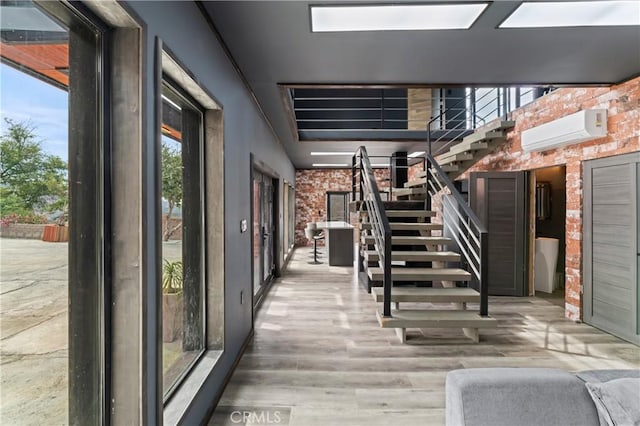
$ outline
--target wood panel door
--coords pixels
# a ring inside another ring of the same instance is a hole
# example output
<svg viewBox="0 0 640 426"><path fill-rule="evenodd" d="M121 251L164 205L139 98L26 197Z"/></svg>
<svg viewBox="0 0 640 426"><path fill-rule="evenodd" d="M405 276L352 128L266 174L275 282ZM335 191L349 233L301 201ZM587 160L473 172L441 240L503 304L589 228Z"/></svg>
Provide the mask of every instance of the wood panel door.
<svg viewBox="0 0 640 426"><path fill-rule="evenodd" d="M527 260L526 237L526 172L479 172L470 174L470 206L488 230L488 287L490 295L521 296L527 295L526 269L528 264Z"/></svg>
<svg viewBox="0 0 640 426"><path fill-rule="evenodd" d="M629 154L585 162L583 171L584 187L583 251L584 289L584 320L588 323L634 343L640 344L640 320L638 316L639 282L638 270L640 261L639 238L640 229L638 208L640 185L640 153Z"/></svg>

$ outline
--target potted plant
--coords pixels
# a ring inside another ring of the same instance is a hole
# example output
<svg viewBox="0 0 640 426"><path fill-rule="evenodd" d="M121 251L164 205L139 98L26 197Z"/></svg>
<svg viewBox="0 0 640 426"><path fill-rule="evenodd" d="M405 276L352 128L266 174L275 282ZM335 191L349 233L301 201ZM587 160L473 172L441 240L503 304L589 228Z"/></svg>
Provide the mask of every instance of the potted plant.
<svg viewBox="0 0 640 426"><path fill-rule="evenodd" d="M172 342L182 334L183 324L183 300L182 296L183 284L183 265L181 261L175 261L171 262L164 258L163 263L162 281L163 301L162 311L163 321L163 342Z"/></svg>

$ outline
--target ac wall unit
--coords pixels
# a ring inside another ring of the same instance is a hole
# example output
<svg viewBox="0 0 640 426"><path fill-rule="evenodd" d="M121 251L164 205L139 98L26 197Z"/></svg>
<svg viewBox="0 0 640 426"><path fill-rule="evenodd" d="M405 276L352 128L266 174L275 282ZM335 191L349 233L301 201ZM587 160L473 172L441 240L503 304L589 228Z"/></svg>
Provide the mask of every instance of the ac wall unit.
<svg viewBox="0 0 640 426"><path fill-rule="evenodd" d="M606 109L593 109L591 110L583 110L539 126L523 131L521 137L522 148L525 152L538 151L543 151L602 137L607 136L607 120Z"/></svg>

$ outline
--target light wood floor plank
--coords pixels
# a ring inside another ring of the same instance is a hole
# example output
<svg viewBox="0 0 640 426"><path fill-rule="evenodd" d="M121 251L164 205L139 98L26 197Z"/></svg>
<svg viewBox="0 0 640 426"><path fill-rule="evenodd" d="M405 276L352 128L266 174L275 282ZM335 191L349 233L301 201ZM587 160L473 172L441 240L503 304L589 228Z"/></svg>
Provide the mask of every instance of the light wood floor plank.
<svg viewBox="0 0 640 426"><path fill-rule="evenodd" d="M407 329L407 344L400 344L393 329L381 329L376 318L377 303L362 288L354 277L352 268L308 264L308 248L297 249L282 277L276 281L256 316L255 335L232 377L209 424L232 425L230 414L240 410L273 415L278 411L281 425L327 426L336 425L439 425L444 423L444 384L446 373L452 369L484 367L551 367L572 371L603 368L640 368L640 348L584 324L572 322L564 318L563 300L550 298L490 297L490 315L498 321L498 328L481 330L481 343L474 344L459 329ZM427 305L406 303L403 308L418 309ZM478 303L468 303L468 310L478 310ZM436 309L443 304L429 304Z"/></svg>

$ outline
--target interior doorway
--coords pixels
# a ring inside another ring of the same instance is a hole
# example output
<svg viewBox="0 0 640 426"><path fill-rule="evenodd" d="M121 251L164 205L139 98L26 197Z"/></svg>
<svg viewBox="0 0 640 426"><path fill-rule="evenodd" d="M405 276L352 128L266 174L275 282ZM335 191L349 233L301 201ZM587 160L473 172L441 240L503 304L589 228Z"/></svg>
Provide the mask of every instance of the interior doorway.
<svg viewBox="0 0 640 426"><path fill-rule="evenodd" d="M529 293L538 295L551 294L564 297L564 285L566 248L565 244L566 222L566 167L561 165L534 170L530 175L530 206L529 250L531 254L529 258Z"/></svg>
<svg viewBox="0 0 640 426"><path fill-rule="evenodd" d="M258 303L266 287L271 281L276 272L276 250L278 232L276 219L278 215L276 208L278 180L254 168L252 172L252 213L253 235L253 283L254 305Z"/></svg>

